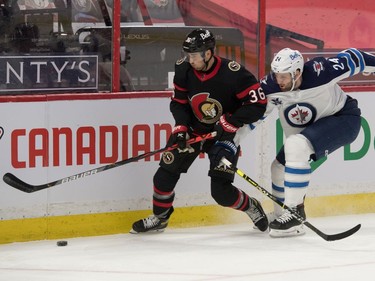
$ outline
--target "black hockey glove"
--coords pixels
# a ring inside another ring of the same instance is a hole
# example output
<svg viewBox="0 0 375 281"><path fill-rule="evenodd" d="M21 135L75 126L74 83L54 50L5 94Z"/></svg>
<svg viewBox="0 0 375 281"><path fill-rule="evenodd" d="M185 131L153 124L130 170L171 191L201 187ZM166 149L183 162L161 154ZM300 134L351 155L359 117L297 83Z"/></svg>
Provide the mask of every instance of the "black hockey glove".
<svg viewBox="0 0 375 281"><path fill-rule="evenodd" d="M189 135L187 133L187 127L180 125L173 128L172 135L171 140L172 138L172 144L177 144L178 148L178 151L181 153L187 152L191 152L191 148L192 149L190 145L187 145L187 139L189 139Z"/></svg>
<svg viewBox="0 0 375 281"><path fill-rule="evenodd" d="M228 122L226 116L228 115L222 115L217 123L214 127L214 131L218 132L217 133L215 140L222 141L230 141L232 142L235 136L237 131L239 128Z"/></svg>
<svg viewBox="0 0 375 281"><path fill-rule="evenodd" d="M208 153L210 161L210 165L211 169L218 167L223 166L223 163L221 163L221 159L224 157L230 161L232 162L233 161L233 157L237 154L237 147L233 142L226 140L222 141L217 141L213 147L212 147Z"/></svg>

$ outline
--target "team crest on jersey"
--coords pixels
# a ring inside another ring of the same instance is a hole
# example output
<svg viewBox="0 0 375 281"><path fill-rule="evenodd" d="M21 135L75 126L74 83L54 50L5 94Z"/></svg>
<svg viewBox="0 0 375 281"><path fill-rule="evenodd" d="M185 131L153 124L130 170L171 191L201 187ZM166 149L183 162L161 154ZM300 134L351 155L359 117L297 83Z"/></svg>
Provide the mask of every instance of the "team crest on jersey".
<svg viewBox="0 0 375 281"><path fill-rule="evenodd" d="M290 126L295 127L304 127L309 125L314 122L314 121L316 117L316 109L311 104L305 103L301 103L299 104L295 104L290 106L285 109L284 114L286 120Z"/></svg>
<svg viewBox="0 0 375 281"><path fill-rule="evenodd" d="M210 124L216 123L219 119L222 114L223 110L222 105L216 100L209 97L211 95L208 93L202 93L194 95L190 100L190 103L194 113L198 120L203 123Z"/></svg>
<svg viewBox="0 0 375 281"><path fill-rule="evenodd" d="M318 62L314 61L313 67L314 71L318 74L316 75L319 76L321 71L324 71L324 67L322 63L323 62Z"/></svg>
<svg viewBox="0 0 375 281"><path fill-rule="evenodd" d="M232 61L228 63L228 66L231 71L237 71L241 68L240 64L235 61Z"/></svg>
<svg viewBox="0 0 375 281"><path fill-rule="evenodd" d="M162 158L164 163L169 165L170 164L174 162L174 156L172 152L168 151L166 153L165 151L162 155Z"/></svg>

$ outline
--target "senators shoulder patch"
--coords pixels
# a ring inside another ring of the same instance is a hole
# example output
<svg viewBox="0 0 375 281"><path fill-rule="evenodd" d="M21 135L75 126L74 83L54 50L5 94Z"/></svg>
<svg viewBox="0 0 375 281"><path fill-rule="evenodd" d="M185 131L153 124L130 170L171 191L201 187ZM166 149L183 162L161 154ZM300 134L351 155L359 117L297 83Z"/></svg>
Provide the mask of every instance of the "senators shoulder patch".
<svg viewBox="0 0 375 281"><path fill-rule="evenodd" d="M231 71L238 71L241 67L241 65L235 61L232 61L228 63L228 66Z"/></svg>
<svg viewBox="0 0 375 281"><path fill-rule="evenodd" d="M185 58L180 58L180 59L176 61L176 65L178 65L182 64L185 60Z"/></svg>
<svg viewBox="0 0 375 281"><path fill-rule="evenodd" d="M174 161L174 156L172 152L168 151L166 153L165 151L162 155L163 162L168 165L173 163Z"/></svg>

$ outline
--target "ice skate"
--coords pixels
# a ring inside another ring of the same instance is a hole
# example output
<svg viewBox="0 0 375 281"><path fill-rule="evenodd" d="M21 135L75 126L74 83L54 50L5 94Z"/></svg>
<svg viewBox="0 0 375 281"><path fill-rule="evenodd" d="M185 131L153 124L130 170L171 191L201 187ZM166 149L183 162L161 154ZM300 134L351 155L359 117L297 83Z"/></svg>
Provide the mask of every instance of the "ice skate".
<svg viewBox="0 0 375 281"><path fill-rule="evenodd" d="M266 215L259 201L254 198L249 198L251 205L247 211L246 210L246 214L250 217L254 224L256 228L263 232L267 230L268 228L268 220Z"/></svg>
<svg viewBox="0 0 375 281"><path fill-rule="evenodd" d="M140 233L159 232L164 232L165 229L168 225L169 218L173 211L173 206L172 208L168 210L167 214L163 216L163 215L158 216L154 215L150 215L149 217L142 219L133 223L132 228L129 233L136 234Z"/></svg>
<svg viewBox="0 0 375 281"><path fill-rule="evenodd" d="M270 230L269 235L275 238L282 237L299 236L305 234L305 230L303 224L294 217L292 213L288 210L284 210L282 215L277 218L271 222L269 226ZM296 211L306 220L306 217L303 203L295 208L291 208Z"/></svg>

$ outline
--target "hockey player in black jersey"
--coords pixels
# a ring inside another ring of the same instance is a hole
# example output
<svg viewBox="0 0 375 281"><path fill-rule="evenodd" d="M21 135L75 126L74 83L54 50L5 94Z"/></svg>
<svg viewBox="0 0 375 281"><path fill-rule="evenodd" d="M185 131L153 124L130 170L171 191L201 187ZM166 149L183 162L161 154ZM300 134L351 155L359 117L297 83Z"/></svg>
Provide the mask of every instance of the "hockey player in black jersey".
<svg viewBox="0 0 375 281"><path fill-rule="evenodd" d="M215 55L215 36L207 29L197 29L189 33L183 43L184 58L177 61L175 65L174 94L170 103L170 110L175 120L175 126L169 139L167 145L178 144L178 149L164 153L160 165L153 178L153 214L134 223L130 233L140 233L154 231L162 231L167 227L168 221L173 211L174 191L176 185L180 178L181 173L186 173L200 152L206 152L210 160L210 166L208 174L211 178L211 195L220 206L228 207L245 212L251 219L257 228L265 232L268 228L268 221L261 205L255 198L251 198L244 192L233 185L234 172L221 164L220 160L224 157L236 165L240 151L239 144L242 132L248 124L258 121L264 114L266 107L266 99L258 82L253 75L238 63ZM214 131L218 132L215 139L187 146L186 141L189 137L205 134Z"/></svg>
<svg viewBox="0 0 375 281"><path fill-rule="evenodd" d="M286 48L276 54L271 64L271 73L261 80L261 85L267 97L268 104L265 116L271 113L273 109L277 108L280 120L285 136L284 145L277 155L271 166L272 186L272 193L287 206L297 211L301 216L306 218L304 207L304 200L311 176L311 170L310 161L316 161L345 145L351 143L357 138L361 124L361 113L356 100L344 93L337 83L339 81L350 76L363 72L375 72L375 57L371 54L353 48L342 51L337 56L328 58L320 57L314 57L304 64L304 59L299 51ZM300 235L305 233L303 226L288 210L281 209L279 205L275 205L275 220L270 222L270 237L280 237Z"/></svg>

